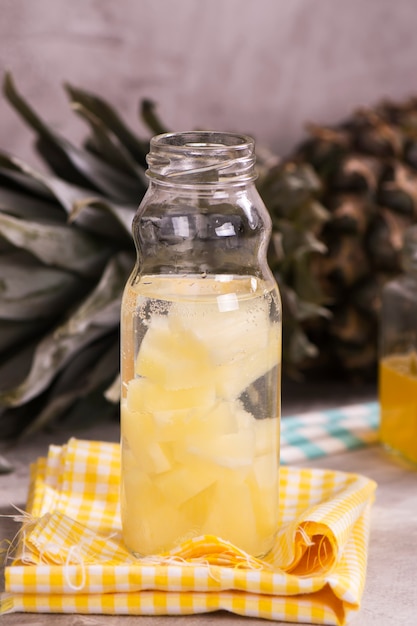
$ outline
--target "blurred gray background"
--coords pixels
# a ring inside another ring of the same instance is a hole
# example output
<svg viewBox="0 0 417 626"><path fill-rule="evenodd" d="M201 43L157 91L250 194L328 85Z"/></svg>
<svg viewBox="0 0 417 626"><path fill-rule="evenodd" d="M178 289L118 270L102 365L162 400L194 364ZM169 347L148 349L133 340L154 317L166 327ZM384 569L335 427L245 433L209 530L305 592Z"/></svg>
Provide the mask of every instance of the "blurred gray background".
<svg viewBox="0 0 417 626"><path fill-rule="evenodd" d="M50 124L76 141L85 133L81 122L71 113L62 86L64 80L106 96L140 133L147 134L137 117L138 101L143 97L157 101L162 119L173 131L198 127L247 132L283 156L303 137L305 122L310 121L328 124L342 119L358 106L374 104L383 98L401 99L417 92L417 0L203 0L202 0L0 0L0 74L9 68L13 73L18 87ZM0 148L27 158L31 156L30 145L31 136L4 99L0 99Z"/></svg>

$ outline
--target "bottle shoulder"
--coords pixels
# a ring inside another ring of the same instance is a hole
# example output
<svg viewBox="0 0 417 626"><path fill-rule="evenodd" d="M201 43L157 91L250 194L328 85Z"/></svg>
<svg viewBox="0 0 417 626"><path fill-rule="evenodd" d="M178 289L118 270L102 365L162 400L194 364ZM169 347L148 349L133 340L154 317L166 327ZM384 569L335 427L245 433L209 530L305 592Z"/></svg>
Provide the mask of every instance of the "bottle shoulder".
<svg viewBox="0 0 417 626"><path fill-rule="evenodd" d="M155 184L153 193L150 189L142 202L133 221L132 230L142 270L153 273L201 273L255 274L259 276L268 272L266 253L272 229L270 216L254 185L231 186L228 190L221 188L205 193L197 189Z"/></svg>
<svg viewBox="0 0 417 626"><path fill-rule="evenodd" d="M145 240L166 242L170 244L179 241L192 240L233 242L237 239L255 236L259 233L270 232L272 227L270 216L254 185L247 185L241 188L220 189L209 194L203 194L196 190L170 188L166 186L155 185L153 190L148 190L134 218L132 227L134 237L140 237Z"/></svg>

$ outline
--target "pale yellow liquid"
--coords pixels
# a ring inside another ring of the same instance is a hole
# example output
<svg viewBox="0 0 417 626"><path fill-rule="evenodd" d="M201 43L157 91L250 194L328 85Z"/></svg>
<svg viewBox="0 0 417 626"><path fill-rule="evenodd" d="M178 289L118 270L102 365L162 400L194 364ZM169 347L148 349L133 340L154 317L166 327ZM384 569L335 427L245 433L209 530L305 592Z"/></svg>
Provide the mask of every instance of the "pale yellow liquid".
<svg viewBox="0 0 417 626"><path fill-rule="evenodd" d="M123 536L128 549L139 555L156 554L169 549L187 538L204 534L218 535L254 555L263 555L271 549L278 524L279 416L279 398L269 390L274 388L279 371L281 327L273 292L254 278L216 280L212 279L148 277L137 289L127 288L124 299L126 318L122 323L122 363L123 395L121 409L122 455L122 491L121 495Z"/></svg>

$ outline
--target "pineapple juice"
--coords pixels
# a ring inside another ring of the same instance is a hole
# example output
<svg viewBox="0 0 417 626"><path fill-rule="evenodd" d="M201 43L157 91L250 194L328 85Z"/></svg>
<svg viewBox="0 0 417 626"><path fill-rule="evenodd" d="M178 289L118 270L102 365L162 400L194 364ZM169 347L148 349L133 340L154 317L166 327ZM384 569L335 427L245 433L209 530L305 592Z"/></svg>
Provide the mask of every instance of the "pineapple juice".
<svg viewBox="0 0 417 626"><path fill-rule="evenodd" d="M122 355L122 395L121 418L122 470L121 508L124 542L130 550L139 555L157 554L173 547L185 539L203 534L218 535L254 555L263 555L271 549L278 524L279 417L279 397L272 391L279 376L281 329L278 303L272 286L254 277L237 277L221 275L212 277L187 276L183 277L143 276L136 288L128 286L123 297L122 340L126 349Z"/></svg>
<svg viewBox="0 0 417 626"><path fill-rule="evenodd" d="M381 415L380 420L380 440L388 449L417 465L417 356L415 352L405 355L393 355L381 359L379 369L379 395Z"/></svg>

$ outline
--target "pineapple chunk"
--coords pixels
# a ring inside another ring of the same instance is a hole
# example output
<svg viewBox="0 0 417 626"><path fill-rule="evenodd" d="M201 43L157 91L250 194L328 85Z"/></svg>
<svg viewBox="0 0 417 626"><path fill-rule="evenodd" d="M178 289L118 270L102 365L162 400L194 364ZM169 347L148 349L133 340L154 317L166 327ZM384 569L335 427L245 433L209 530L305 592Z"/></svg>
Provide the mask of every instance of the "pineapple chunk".
<svg viewBox="0 0 417 626"><path fill-rule="evenodd" d="M183 438L194 425L194 430L198 430L198 426L192 418L192 415L199 409L181 409L183 410L159 411L155 411L153 415L154 423L159 442L171 442Z"/></svg>
<svg viewBox="0 0 417 626"><path fill-rule="evenodd" d="M179 510L177 505L173 506L167 503L152 481L144 474L137 471L123 476L122 487L122 514L123 540L127 547L137 554L142 555L158 554L171 548L183 539L189 530L189 523L184 515Z"/></svg>
<svg viewBox="0 0 417 626"><path fill-rule="evenodd" d="M142 411L150 413L154 413L160 411L173 411L200 407L211 406L215 400L215 391L213 386L209 385L179 389L166 389L145 379L133 379L128 383L127 400L128 408L133 411Z"/></svg>
<svg viewBox="0 0 417 626"><path fill-rule="evenodd" d="M255 458L253 464L253 472L257 484L260 489L265 489L271 487L277 486L278 468L278 456L270 453Z"/></svg>
<svg viewBox="0 0 417 626"><path fill-rule="evenodd" d="M140 429L141 420L138 416L122 410L122 432L123 456L126 457L126 452L130 451L135 458L136 468L148 474L157 474L168 471L172 465L172 457L168 448L162 443L156 442L152 436L146 437L146 431Z"/></svg>
<svg viewBox="0 0 417 626"><path fill-rule="evenodd" d="M237 480L218 480L213 496L213 504L202 529L202 533L216 535L232 543L238 547L254 555L260 554L260 540L257 531L250 490L246 484Z"/></svg>
<svg viewBox="0 0 417 626"><path fill-rule="evenodd" d="M193 311L194 315L189 315L189 305L187 305L187 317L188 327L200 341L206 345L211 355L213 361L216 365L226 363L241 358L244 353L250 353L266 347L269 341L268 326L269 310L267 301L258 300L255 305L251 300L242 300L236 299L237 308L230 310L221 310L220 304L207 303L204 307L200 306ZM181 316L181 308L179 312Z"/></svg>
<svg viewBox="0 0 417 626"><path fill-rule="evenodd" d="M218 475L215 467L208 463L202 463L196 458L194 462L187 465L178 465L171 470L163 474L156 476L154 480L156 486L167 502L174 507L178 507L191 498L199 494L217 481Z"/></svg>
<svg viewBox="0 0 417 626"><path fill-rule="evenodd" d="M195 455L202 459L209 461L219 466L232 469L245 468L250 469L254 456L254 439L252 431L248 430L239 432L227 434L208 440L195 441L187 446L187 452Z"/></svg>
<svg viewBox="0 0 417 626"><path fill-rule="evenodd" d="M182 449L186 446L211 438L212 439L224 434L237 431L237 422L227 403L215 403L213 406L188 409L180 411L166 411L154 413L155 424L157 429L159 441L167 441L172 442L175 450L178 446Z"/></svg>
<svg viewBox="0 0 417 626"><path fill-rule="evenodd" d="M205 386L212 375L212 366L206 346L194 336L192 332L184 329L178 324L163 324L158 315L155 322L153 317L149 328L145 335L140 347L136 362L136 374L146 378L165 389L173 390Z"/></svg>
<svg viewBox="0 0 417 626"><path fill-rule="evenodd" d="M256 529L258 536L262 542L262 546L257 554L264 554L271 548L274 536L276 535L278 529L279 509L279 474L277 465L273 468L271 467L272 457L269 461L264 460L258 464L256 470L247 477L246 482L249 488L252 502L252 508L255 518ZM268 470L270 474L269 478L266 474Z"/></svg>
<svg viewBox="0 0 417 626"><path fill-rule="evenodd" d="M163 449L163 444L153 442L146 446L142 446L142 453L138 459L138 465L143 471L149 475L164 473L171 469L172 464L169 451Z"/></svg>
<svg viewBox="0 0 417 626"><path fill-rule="evenodd" d="M275 346L270 346L269 352L266 355L265 350L258 351L247 355L238 360L222 365L217 369L216 384L216 390L219 397L227 399L231 399L238 398L249 385L268 372L278 363L278 353Z"/></svg>
<svg viewBox="0 0 417 626"><path fill-rule="evenodd" d="M123 454L122 455L122 476L129 474L137 470L137 460L135 455L127 443L126 439L123 436L121 439L121 445Z"/></svg>
<svg viewBox="0 0 417 626"><path fill-rule="evenodd" d="M240 402L234 402L220 402L213 408L208 411L192 411L188 417L187 428L178 432L178 437L172 441L172 450L174 459L179 463L187 466L195 463L197 459L211 463L222 472L227 468L239 471L243 479L249 470L254 456L255 435L254 430L255 420L249 413L245 412ZM243 417L245 418L243 427Z"/></svg>
<svg viewBox="0 0 417 626"><path fill-rule="evenodd" d="M238 426L235 414L230 403L221 401L203 410L192 410L189 415L187 432L184 432L182 438L184 442L190 445L198 445L203 442L212 441L216 441L221 435L237 432Z"/></svg>
<svg viewBox="0 0 417 626"><path fill-rule="evenodd" d="M215 493L216 483L213 483L207 488L200 492L183 503L180 507L180 512L184 514L189 522L191 528L195 529L198 534L201 534L201 528L206 520L213 506L213 498Z"/></svg>
<svg viewBox="0 0 417 626"><path fill-rule="evenodd" d="M131 450L137 455L141 454L142 447L157 440L157 433L152 415L144 411L134 411L130 410L126 401L122 401L121 406L121 430L123 438Z"/></svg>

